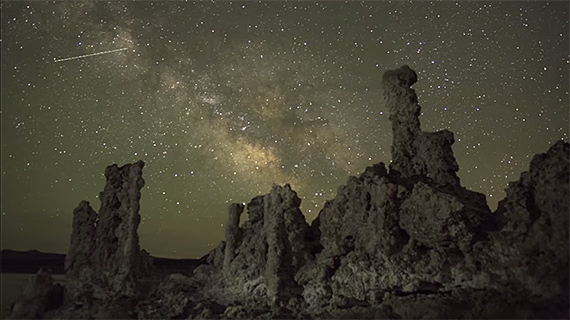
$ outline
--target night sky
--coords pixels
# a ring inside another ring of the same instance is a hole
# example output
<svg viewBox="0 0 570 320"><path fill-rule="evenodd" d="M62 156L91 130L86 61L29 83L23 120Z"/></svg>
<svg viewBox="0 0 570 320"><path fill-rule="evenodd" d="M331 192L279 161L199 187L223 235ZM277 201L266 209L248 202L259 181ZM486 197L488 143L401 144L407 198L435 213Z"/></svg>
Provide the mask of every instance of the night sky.
<svg viewBox="0 0 570 320"><path fill-rule="evenodd" d="M422 109L421 124L423 131L450 130L455 134L454 154L461 169L458 173L463 186L486 194L490 207L494 210L508 182L518 180L519 174L527 169L533 154L544 152L558 139L569 140L569 5L568 1L441 2L435 3L391 1L339 2L188 2L168 1L82 2L2 1L2 158L2 249L66 252L69 244L73 210L83 198L99 211L98 193L105 187L104 167L144 160L140 234L140 245L156 257L201 257L223 240L228 205L269 192L272 184L290 183L303 200L301 208L309 222L315 219L325 200L334 198L338 187L373 163L389 162L392 131L380 86L383 71L407 64L418 73L418 83L414 85Z"/></svg>

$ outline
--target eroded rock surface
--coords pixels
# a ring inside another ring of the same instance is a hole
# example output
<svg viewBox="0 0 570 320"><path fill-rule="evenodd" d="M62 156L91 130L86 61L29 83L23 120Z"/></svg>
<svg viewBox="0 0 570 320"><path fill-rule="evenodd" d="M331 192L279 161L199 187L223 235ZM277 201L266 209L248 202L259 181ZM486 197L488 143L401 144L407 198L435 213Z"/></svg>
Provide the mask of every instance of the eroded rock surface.
<svg viewBox="0 0 570 320"><path fill-rule="evenodd" d="M152 272L152 259L146 250L141 253L138 241L137 229L140 221L139 209L140 191L144 184L142 173L144 162L140 161L134 164L128 164L121 167L114 165L107 167L105 171L105 176L107 180L104 191L100 193L101 207L98 214L90 207L88 202L82 201L74 211L73 228L70 245L65 264L66 274L65 296L67 305L72 305L89 307L94 304L111 301L120 298L135 296L139 277Z"/></svg>
<svg viewBox="0 0 570 320"><path fill-rule="evenodd" d="M393 130L392 161L391 168L398 171L405 177L420 176L426 176L441 185L459 186L459 179L456 174L459 168L451 147L454 142L453 133L447 130L435 132L421 132L419 117L421 110L416 93L411 87L418 79L416 72L406 65L398 69L385 72L382 81L382 87L387 107L389 111Z"/></svg>
<svg viewBox="0 0 570 320"><path fill-rule="evenodd" d="M144 162L140 161L134 164L128 164L120 167L113 165L106 168L105 175L107 181L104 191L98 195L101 202L97 224L95 250L93 254L94 261L104 272L97 273L104 277L103 282L109 292L104 294L131 296L135 294L136 286L140 273L140 250L137 231L141 218L139 214L140 206L139 202L141 195L140 191L144 185L144 180L141 175Z"/></svg>
<svg viewBox="0 0 570 320"><path fill-rule="evenodd" d="M237 204L230 206L230 222L227 227L227 233L231 236L226 239L224 267L224 286L237 298L258 303L262 301L265 304L279 308L288 304L290 299L300 298L302 289L295 281L294 276L299 268L303 266L310 257L304 238L308 226L302 213L299 208L301 201L288 184L283 187L274 185L270 193L264 196L254 198L247 206L249 218L240 228L237 224L243 207Z"/></svg>
<svg viewBox="0 0 570 320"><path fill-rule="evenodd" d="M240 217L244 209L244 205L235 203L230 206L229 211L229 217L228 222L226 226L226 239L224 251L224 269L228 270L230 262L234 259L239 240L241 241L242 231L239 227Z"/></svg>
<svg viewBox="0 0 570 320"><path fill-rule="evenodd" d="M211 319L216 318L488 318L568 318L569 266L568 246L570 145L560 140L544 154L536 155L519 180L510 184L506 196L494 213L489 210L484 195L463 188L456 174L458 167L452 152L453 134L446 130L433 133L421 132L419 120L420 109L415 92L410 87L419 79L413 70L405 66L385 73L382 84L394 131L393 161L389 169L382 163L369 167L358 177L350 177L309 226L299 208L301 201L289 185L273 187L268 194L253 198L247 205L248 219L240 226L240 218L245 209L241 203L230 205L225 240L202 259L205 263L189 274L172 274L143 294L137 283L144 266L136 235L142 166L108 167L108 184L101 196L103 205L98 217L85 201L74 211L74 228L67 267L69 279L66 296L76 304L94 297L109 297L79 312L66 309L56 314L61 318ZM93 248L94 255L86 254L88 248Z"/></svg>
<svg viewBox="0 0 570 320"><path fill-rule="evenodd" d="M96 236L96 229L97 213L92 209L87 201L81 201L79 205L73 212L73 226L69 249L65 261L66 283L65 297L67 302L83 305L88 303L92 296L95 267L92 257L95 248Z"/></svg>
<svg viewBox="0 0 570 320"><path fill-rule="evenodd" d="M499 203L497 214L501 216L504 225L499 232L493 233L487 264L489 272L494 279L501 279L493 285L499 288L509 286L518 291L521 296L550 304L550 308L557 307L568 311L569 277L569 234L570 192L569 183L570 167L569 144L559 141L545 153L535 155L528 171L522 173L519 180L508 185L506 198Z"/></svg>
<svg viewBox="0 0 570 320"><path fill-rule="evenodd" d="M42 269L41 269L33 276L32 276L24 288L23 292L17 301L12 306L10 318L15 319L40 319L54 313L52 312L63 304L63 287L59 284L55 283L50 274Z"/></svg>

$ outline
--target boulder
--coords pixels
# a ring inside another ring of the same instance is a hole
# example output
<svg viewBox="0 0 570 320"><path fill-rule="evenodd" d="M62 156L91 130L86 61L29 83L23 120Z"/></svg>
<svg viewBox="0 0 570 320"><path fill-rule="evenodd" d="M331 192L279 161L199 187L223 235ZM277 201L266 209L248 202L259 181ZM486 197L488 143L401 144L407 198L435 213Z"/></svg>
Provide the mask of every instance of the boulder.
<svg viewBox="0 0 570 320"><path fill-rule="evenodd" d="M172 319L177 318L184 319L189 316L195 304L190 297L190 292L196 289L188 277L180 274L172 274L159 284L155 291L150 294L147 298L142 300L137 304L136 309L139 319Z"/></svg>
<svg viewBox="0 0 570 320"><path fill-rule="evenodd" d="M50 274L42 269L40 269L37 273L30 278L24 289L22 294L12 306L10 318L15 319L41 319L51 312L59 307L63 304L63 288L61 285L54 282Z"/></svg>

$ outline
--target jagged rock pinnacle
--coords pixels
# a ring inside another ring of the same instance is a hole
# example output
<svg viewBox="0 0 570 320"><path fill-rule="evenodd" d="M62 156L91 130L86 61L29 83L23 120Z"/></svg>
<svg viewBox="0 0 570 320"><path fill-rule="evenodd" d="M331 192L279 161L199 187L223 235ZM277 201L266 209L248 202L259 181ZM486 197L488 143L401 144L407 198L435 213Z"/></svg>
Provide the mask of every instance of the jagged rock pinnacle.
<svg viewBox="0 0 570 320"><path fill-rule="evenodd" d="M140 221L139 209L140 191L144 184L142 173L144 162L140 161L134 164L127 164L119 168L116 164L106 167L105 174L107 181L104 191L100 193L101 207L98 214L90 207L88 202L82 201L74 211L74 217L70 248L66 258L66 302L71 304L82 305L90 304L91 299L107 300L111 296L133 296L136 291L137 282L142 272L149 269L148 255L141 256L137 231Z"/></svg>
<svg viewBox="0 0 570 320"><path fill-rule="evenodd" d="M385 101L389 111L393 129L392 160L391 169L397 171L405 177L420 176L427 176L441 186L459 186L459 179L456 174L459 168L453 154L451 146L454 142L453 133L447 130L435 132L421 132L419 117L421 111L415 91L410 88L417 80L417 73L406 65L394 70L386 71L383 76L382 83Z"/></svg>
<svg viewBox="0 0 570 320"><path fill-rule="evenodd" d="M95 241L97 214L91 207L87 201L81 201L79 205L73 212L73 226L69 249L65 260L66 284L65 297L66 301L78 304L88 304L86 300L91 290L90 282L93 270L92 260L91 256L95 248Z"/></svg>
<svg viewBox="0 0 570 320"><path fill-rule="evenodd" d="M304 239L308 226L302 213L299 208L301 200L289 185L282 186L274 185L270 193L265 195L253 198L247 206L248 214L248 220L239 227L239 219L245 207L241 204L231 204L229 210L229 220L226 229L226 240L223 267L223 290L226 294L226 298L258 304L264 304L279 309L283 304L287 304L290 299L300 296L302 289L295 281L294 276L297 270L305 264L308 254ZM218 253L218 248L210 260L215 261L214 257Z"/></svg>
<svg viewBox="0 0 570 320"><path fill-rule="evenodd" d="M237 242L240 235L240 231L239 224L241 215L244 210L244 205L242 204L235 203L230 205L229 210L229 217L228 222L226 228L226 243L223 266L226 268L233 259L235 255L235 251L238 244Z"/></svg>

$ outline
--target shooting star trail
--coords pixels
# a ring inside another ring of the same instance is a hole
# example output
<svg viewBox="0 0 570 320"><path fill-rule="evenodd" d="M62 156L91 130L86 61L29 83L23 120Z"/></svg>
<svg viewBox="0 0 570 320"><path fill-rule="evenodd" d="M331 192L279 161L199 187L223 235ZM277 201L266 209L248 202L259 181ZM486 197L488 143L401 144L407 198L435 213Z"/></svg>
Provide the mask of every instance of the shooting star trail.
<svg viewBox="0 0 570 320"><path fill-rule="evenodd" d="M54 63L72 60L80 59L88 57L96 56L110 53L122 51L129 49L126 47L124 48L117 49L105 51L94 53L77 56L65 58L58 58L60 59L54 58Z"/></svg>

